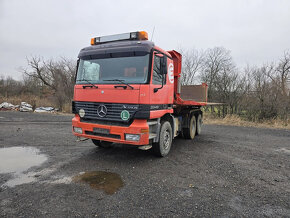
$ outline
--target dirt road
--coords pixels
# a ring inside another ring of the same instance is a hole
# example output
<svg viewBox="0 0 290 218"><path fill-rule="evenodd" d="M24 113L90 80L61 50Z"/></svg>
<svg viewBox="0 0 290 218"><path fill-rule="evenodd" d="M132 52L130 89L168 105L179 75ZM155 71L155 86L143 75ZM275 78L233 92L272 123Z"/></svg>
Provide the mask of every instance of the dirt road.
<svg viewBox="0 0 290 218"><path fill-rule="evenodd" d="M95 147L90 141L77 142L75 137L71 133L71 116L14 112L0 112L0 217L7 217L65 217L69 216L104 217L150 217L154 216L185 217L191 216L206 217L224 216L229 217L244 216L248 217L275 216L290 217L290 132L286 130L262 129L257 128L210 125L203 126L203 133L193 141L180 139L175 140L170 154L164 158L157 158L148 151L139 150L131 147L118 145L112 149L106 150Z"/></svg>

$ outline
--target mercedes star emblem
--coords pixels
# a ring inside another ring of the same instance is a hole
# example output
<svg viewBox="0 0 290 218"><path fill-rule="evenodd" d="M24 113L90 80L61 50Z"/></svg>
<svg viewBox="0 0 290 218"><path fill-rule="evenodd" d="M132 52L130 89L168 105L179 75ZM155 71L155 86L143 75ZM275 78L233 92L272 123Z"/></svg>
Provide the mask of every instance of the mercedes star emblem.
<svg viewBox="0 0 290 218"><path fill-rule="evenodd" d="M98 116L101 117L105 117L107 113L107 107L104 105L100 105L99 107L98 105L97 112Z"/></svg>

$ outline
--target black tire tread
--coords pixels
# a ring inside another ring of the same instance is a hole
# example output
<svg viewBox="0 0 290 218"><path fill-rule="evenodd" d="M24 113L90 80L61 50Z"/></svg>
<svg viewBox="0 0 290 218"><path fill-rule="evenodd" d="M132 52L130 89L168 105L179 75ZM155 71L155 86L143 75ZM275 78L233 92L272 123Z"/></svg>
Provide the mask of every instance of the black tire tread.
<svg viewBox="0 0 290 218"><path fill-rule="evenodd" d="M167 155L169 152L172 145L172 135L173 133L172 128L170 122L166 121L163 121L161 124L160 132L159 137L159 142L155 143L152 144L152 150L155 155L159 157L163 157ZM164 127L164 125L169 125L171 129L171 145L170 145L168 153L164 155L165 154L162 154L160 147L161 145L159 144L163 142L160 140L162 133L161 133Z"/></svg>
<svg viewBox="0 0 290 218"><path fill-rule="evenodd" d="M186 140L187 139L193 140L194 139L194 135L193 138L190 133L191 133L191 132L190 128L183 128L182 131L183 136ZM194 116L195 127L196 129L196 119L194 114L193 113L190 117L190 121L188 122L191 122L191 120ZM190 123L189 124L190 126Z"/></svg>

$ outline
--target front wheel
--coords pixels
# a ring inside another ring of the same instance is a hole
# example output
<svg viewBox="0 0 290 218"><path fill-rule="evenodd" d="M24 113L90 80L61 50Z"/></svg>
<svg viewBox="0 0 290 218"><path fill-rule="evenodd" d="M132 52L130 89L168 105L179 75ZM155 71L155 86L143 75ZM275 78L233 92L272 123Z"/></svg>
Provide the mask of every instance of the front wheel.
<svg viewBox="0 0 290 218"><path fill-rule="evenodd" d="M165 157L169 152L171 148L172 142L172 129L171 124L167 121L166 121L162 123L159 136L159 142L157 143L153 143L152 147L153 149L154 154L160 157Z"/></svg>
<svg viewBox="0 0 290 218"><path fill-rule="evenodd" d="M111 148L113 143L111 142L103 141L92 139L92 141L96 146L104 148Z"/></svg>

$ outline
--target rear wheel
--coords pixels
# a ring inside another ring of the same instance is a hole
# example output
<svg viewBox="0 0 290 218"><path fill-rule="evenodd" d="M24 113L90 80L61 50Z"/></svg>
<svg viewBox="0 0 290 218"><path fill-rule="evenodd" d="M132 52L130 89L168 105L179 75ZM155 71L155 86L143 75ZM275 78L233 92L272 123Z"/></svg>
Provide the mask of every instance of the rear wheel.
<svg viewBox="0 0 290 218"><path fill-rule="evenodd" d="M194 139L196 132L196 119L194 115L192 114L191 118L190 119L188 128L184 128L183 131L183 135L185 139Z"/></svg>
<svg viewBox="0 0 290 218"><path fill-rule="evenodd" d="M202 116L200 113L197 117L196 124L196 135L200 135L201 133L202 120Z"/></svg>
<svg viewBox="0 0 290 218"><path fill-rule="evenodd" d="M113 143L111 142L103 141L92 139L92 141L96 146L104 148L111 148Z"/></svg>
<svg viewBox="0 0 290 218"><path fill-rule="evenodd" d="M153 143L152 147L155 155L162 157L166 156L169 152L171 148L172 142L172 129L171 124L167 121L166 121L162 123L159 136L159 142L157 143Z"/></svg>

